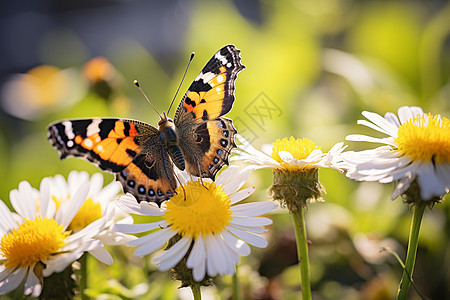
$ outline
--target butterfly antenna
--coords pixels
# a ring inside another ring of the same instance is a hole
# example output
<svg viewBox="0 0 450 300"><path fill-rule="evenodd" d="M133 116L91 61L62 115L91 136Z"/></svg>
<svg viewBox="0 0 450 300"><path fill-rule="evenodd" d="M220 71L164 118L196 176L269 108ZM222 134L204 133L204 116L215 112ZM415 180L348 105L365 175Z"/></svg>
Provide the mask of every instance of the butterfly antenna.
<svg viewBox="0 0 450 300"><path fill-rule="evenodd" d="M144 97L155 111L161 119L163 119L162 117L151 102L150 101L140 86L138 81L136 80L133 81L133 82L139 90Z"/></svg>
<svg viewBox="0 0 450 300"><path fill-rule="evenodd" d="M186 75L191 62L193 60L195 53L196 52L192 52L190 56L189 61L185 70L184 74L180 83L175 94L167 112L167 115L169 115L170 110L178 93Z"/></svg>

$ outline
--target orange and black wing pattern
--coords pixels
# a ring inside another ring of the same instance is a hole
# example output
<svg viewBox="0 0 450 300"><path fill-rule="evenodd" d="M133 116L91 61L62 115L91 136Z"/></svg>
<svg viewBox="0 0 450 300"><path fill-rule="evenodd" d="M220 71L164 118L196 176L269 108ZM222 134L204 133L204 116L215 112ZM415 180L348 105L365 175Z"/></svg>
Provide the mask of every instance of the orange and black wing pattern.
<svg viewBox="0 0 450 300"><path fill-rule="evenodd" d="M48 138L51 143L58 151L61 159L72 156L84 158L93 163L103 170L109 171L116 174L116 179L121 182L125 192L130 192L140 201L150 201L160 203L172 196L177 184L174 176L173 165L165 149L158 130L148 124L139 121L122 119L106 118L95 118L91 119L84 119L60 121L49 125L48 130Z"/></svg>
<svg viewBox="0 0 450 300"><path fill-rule="evenodd" d="M193 82L184 96L175 114L174 121L179 139L179 144L186 162L186 170L196 176L214 179L216 174L223 165L227 164L231 149L235 147L234 138L236 131L230 119L222 117L231 110L234 100L235 81L239 72L244 69L240 57L240 51L233 45L227 45L221 49L213 56Z"/></svg>
<svg viewBox="0 0 450 300"><path fill-rule="evenodd" d="M240 59L240 51L233 45L227 45L218 51L208 62L190 86L183 98L176 112L174 119L175 126L179 126L186 122L186 118L193 119L197 122L208 120L213 120L228 113L231 109L234 102L235 81L239 72L244 69Z"/></svg>

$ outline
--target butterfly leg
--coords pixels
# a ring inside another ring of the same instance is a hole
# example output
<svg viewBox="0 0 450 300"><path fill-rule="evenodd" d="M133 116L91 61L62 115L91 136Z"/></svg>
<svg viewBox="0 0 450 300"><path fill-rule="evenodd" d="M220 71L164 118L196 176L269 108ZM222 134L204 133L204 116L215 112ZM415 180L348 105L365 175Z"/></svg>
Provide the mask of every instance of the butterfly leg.
<svg viewBox="0 0 450 300"><path fill-rule="evenodd" d="M200 175L200 182L203 187L207 190L210 190L204 185L203 181L203 177ZM201 166L202 165L198 164L199 174L203 174L202 173Z"/></svg>
<svg viewBox="0 0 450 300"><path fill-rule="evenodd" d="M174 172L174 175L176 179L180 185L181 189L182 187L184 197L184 201L186 201L186 192L184 187L176 172ZM174 192L177 194L178 194L175 189L174 188Z"/></svg>

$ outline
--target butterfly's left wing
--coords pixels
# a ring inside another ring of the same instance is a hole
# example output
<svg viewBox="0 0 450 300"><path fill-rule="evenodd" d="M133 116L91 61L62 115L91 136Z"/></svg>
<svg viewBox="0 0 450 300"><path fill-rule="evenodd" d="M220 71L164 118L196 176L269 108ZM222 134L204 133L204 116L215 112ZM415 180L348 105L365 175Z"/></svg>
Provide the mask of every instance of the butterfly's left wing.
<svg viewBox="0 0 450 300"><path fill-rule="evenodd" d="M154 127L143 122L127 119L105 118L66 120L50 124L48 128L48 137L53 147L57 149L62 159L69 156L82 157L93 163L103 170L111 172L116 174L116 179L122 184L124 191L132 193L138 201L151 201L159 204L173 195L177 184L174 174L173 165L165 148L164 143L160 137L160 132Z"/></svg>
<svg viewBox="0 0 450 300"><path fill-rule="evenodd" d="M236 131L231 120L223 116L231 110L234 100L235 81L239 72L244 69L240 59L240 51L233 45L227 45L218 51L205 66L188 89L175 114L174 121L177 132L180 147L186 162L186 170L195 176L213 178L224 164L228 164L228 159L231 149L235 147L234 138Z"/></svg>

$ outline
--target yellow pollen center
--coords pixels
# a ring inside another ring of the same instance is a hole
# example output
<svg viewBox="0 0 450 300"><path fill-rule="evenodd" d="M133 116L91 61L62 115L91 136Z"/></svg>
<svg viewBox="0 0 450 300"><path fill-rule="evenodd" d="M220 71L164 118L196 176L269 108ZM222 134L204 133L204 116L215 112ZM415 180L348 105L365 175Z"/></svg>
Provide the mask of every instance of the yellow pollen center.
<svg viewBox="0 0 450 300"><path fill-rule="evenodd" d="M94 203L92 199L88 198L83 204L73 219L69 226L69 229L76 231L80 230L84 228L91 223L101 218L102 216L102 211L100 203Z"/></svg>
<svg viewBox="0 0 450 300"><path fill-rule="evenodd" d="M282 160L279 155L279 151L286 151L292 154L293 157L299 160L305 159L310 155L313 150L320 149L317 145L308 138L296 139L292 135L289 139L285 137L282 140L278 139L273 143L272 152L271 158L272 158L281 164L282 167L290 169L298 169L298 166L291 166Z"/></svg>
<svg viewBox="0 0 450 300"><path fill-rule="evenodd" d="M450 162L450 123L449 119L437 115L433 116L430 114L426 115L420 114L409 120L400 126L398 132L398 137L394 140L398 145L398 151L409 157L414 161L421 161L428 162L433 161L439 163Z"/></svg>
<svg viewBox="0 0 450 300"><path fill-rule="evenodd" d="M0 248L2 255L6 258L5 265L8 268L29 267L40 261L44 261L47 259L65 244L65 239L70 233L70 231L64 231L63 226L59 224L53 219L37 217L35 220L27 220L17 228L2 237Z"/></svg>
<svg viewBox="0 0 450 300"><path fill-rule="evenodd" d="M177 194L168 201L164 217L173 230L178 232L182 236L190 236L196 238L201 234L215 234L223 231L224 227L228 225L231 218L230 203L230 199L220 186L216 186L215 183L203 182L204 187L199 181L194 182L190 182L184 186L184 191L179 187L177 190Z"/></svg>

